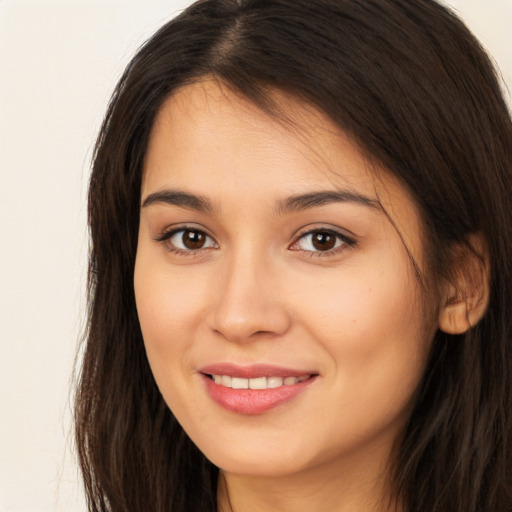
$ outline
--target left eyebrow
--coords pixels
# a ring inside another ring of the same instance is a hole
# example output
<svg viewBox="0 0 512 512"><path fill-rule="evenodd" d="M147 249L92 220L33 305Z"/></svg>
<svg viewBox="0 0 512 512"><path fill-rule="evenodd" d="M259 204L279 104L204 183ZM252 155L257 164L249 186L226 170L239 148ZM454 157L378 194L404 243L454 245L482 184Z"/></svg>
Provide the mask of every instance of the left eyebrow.
<svg viewBox="0 0 512 512"><path fill-rule="evenodd" d="M321 191L292 196L278 203L277 208L277 213L281 214L313 208L332 203L343 203L347 202L356 203L372 209L382 210L381 203L377 200L349 190L339 190L337 191Z"/></svg>

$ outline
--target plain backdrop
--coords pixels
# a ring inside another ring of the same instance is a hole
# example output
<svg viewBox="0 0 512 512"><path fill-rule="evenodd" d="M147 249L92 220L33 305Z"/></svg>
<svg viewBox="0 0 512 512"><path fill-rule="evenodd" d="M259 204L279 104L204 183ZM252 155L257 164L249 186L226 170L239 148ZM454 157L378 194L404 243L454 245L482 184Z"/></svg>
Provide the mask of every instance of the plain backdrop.
<svg viewBox="0 0 512 512"><path fill-rule="evenodd" d="M71 408L73 363L84 321L85 272L87 255L86 194L92 147L110 94L122 70L139 45L157 28L191 2L186 0L151 1L73 0L0 0L0 423L0 512L82 512L86 510L74 457L71 428ZM512 0L453 0L448 3L454 6L497 61L506 81L512 89Z"/></svg>

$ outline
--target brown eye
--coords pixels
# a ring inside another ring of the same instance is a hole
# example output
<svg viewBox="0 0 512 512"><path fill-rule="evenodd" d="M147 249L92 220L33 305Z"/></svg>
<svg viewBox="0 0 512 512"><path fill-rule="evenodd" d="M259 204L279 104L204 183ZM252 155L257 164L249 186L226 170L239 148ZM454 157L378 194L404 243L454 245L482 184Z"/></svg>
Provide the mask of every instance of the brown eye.
<svg viewBox="0 0 512 512"><path fill-rule="evenodd" d="M203 249L217 247L213 239L205 233L199 230L191 229L181 229L175 231L161 240L165 241L169 248L177 251L188 252L198 251Z"/></svg>
<svg viewBox="0 0 512 512"><path fill-rule="evenodd" d="M342 250L346 246L353 245L354 242L342 234L327 230L313 230L302 235L292 247L293 249L311 253L336 253L338 249Z"/></svg>
<svg viewBox="0 0 512 512"><path fill-rule="evenodd" d="M334 248L336 241L336 237L330 233L326 232L316 232L312 234L312 238L311 242L314 248L320 251L325 251Z"/></svg>
<svg viewBox="0 0 512 512"><path fill-rule="evenodd" d="M205 243L206 239L205 234L197 231L184 231L182 237L182 242L185 247L192 250L201 249Z"/></svg>

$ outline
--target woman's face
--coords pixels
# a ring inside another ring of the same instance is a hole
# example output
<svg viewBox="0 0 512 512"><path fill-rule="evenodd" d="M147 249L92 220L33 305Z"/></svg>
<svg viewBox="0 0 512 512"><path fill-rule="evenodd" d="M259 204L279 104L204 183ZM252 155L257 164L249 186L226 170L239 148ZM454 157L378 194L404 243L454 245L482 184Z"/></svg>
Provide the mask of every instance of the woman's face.
<svg viewBox="0 0 512 512"><path fill-rule="evenodd" d="M164 399L191 438L210 460L226 471L246 475L286 475L314 468L384 464L409 414L412 397L423 372L437 320L427 317L410 256L424 269L420 217L410 195L383 169L371 169L354 143L322 115L276 92L274 97L294 121L293 126L274 119L212 80L179 89L161 108L151 135L143 178L139 237L134 280L137 308L149 362Z"/></svg>

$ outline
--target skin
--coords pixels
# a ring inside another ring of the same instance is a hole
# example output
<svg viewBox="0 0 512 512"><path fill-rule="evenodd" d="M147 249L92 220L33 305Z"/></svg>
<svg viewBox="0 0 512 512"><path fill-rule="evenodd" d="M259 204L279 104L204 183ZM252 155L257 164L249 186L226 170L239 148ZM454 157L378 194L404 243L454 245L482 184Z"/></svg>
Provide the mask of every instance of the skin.
<svg viewBox="0 0 512 512"><path fill-rule="evenodd" d="M410 412L413 396L424 370L432 337L437 327L437 314L427 314L408 250L420 268L424 267L421 217L411 196L385 169L371 168L357 147L343 132L317 111L275 91L280 107L293 119L295 128L283 124L212 79L180 89L161 108L151 135L143 176L139 238L134 279L137 307L149 362L162 395L182 426L205 455L222 470L218 510L251 511L386 511L391 497L386 478L395 443ZM272 364L318 373L318 377L296 398L260 415L245 415L226 410L213 401L206 392L200 367L219 362ZM321 191L341 191L366 198L367 202L344 200L288 211L279 208L289 197ZM166 190L176 190L208 199L211 212L157 200L146 205L148 196ZM207 234L203 248L175 250L182 243L181 233L161 242L162 234L184 226ZM318 250L307 231L340 232L333 250Z"/></svg>

